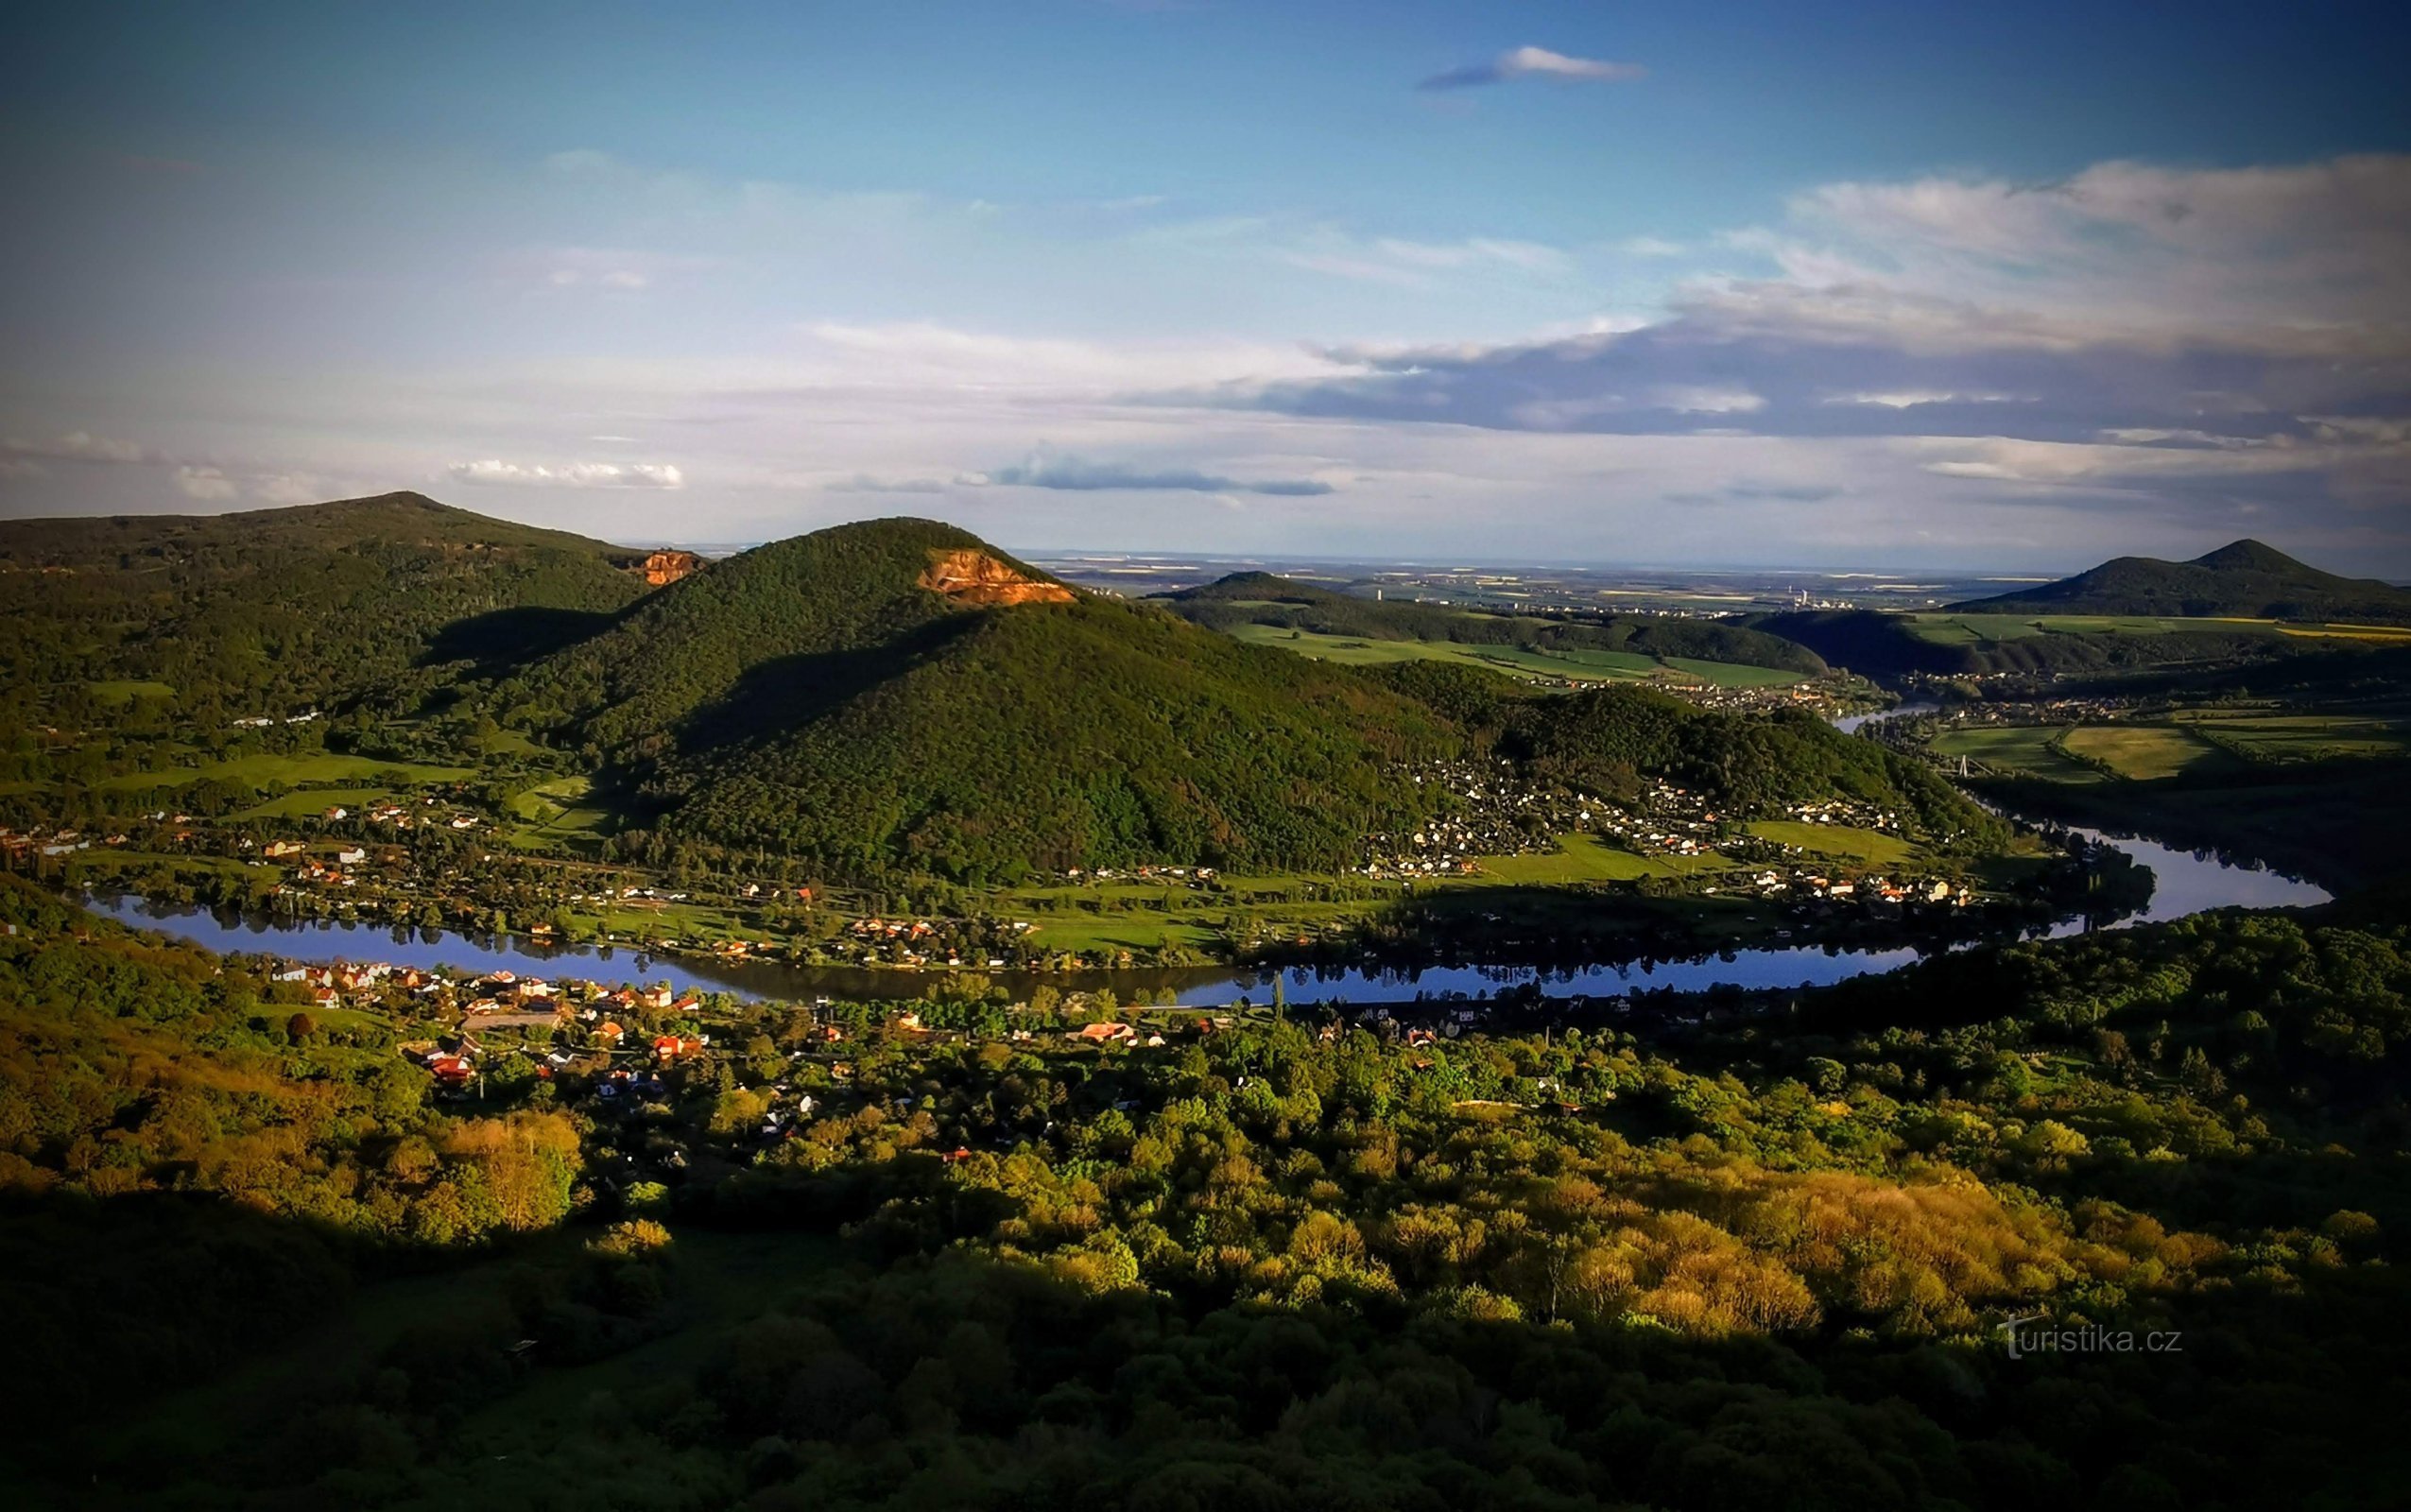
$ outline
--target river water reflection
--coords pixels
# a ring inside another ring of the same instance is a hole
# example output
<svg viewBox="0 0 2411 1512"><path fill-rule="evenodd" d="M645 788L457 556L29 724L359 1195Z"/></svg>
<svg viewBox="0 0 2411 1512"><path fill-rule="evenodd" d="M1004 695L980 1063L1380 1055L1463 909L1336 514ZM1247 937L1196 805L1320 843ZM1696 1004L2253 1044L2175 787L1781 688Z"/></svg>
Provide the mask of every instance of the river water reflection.
<svg viewBox="0 0 2411 1512"><path fill-rule="evenodd" d="M728 991L749 999L871 1001L921 997L934 981L931 973L851 967L821 967L651 956L626 947L562 945L369 923L218 916L200 909L153 906L140 898L87 899L95 910L221 952L271 953L312 963L384 961L397 965L635 983L669 982L677 990ZM1793 946L1741 950L1689 959L1576 967L1293 968L1279 974L1288 1003L1399 1001L1423 994L1478 996L1533 983L1557 993L1609 997L1642 990L1819 987L1910 964L1923 954L1915 948L1866 949ZM2113 927L2161 921L2221 906L2307 906L2330 901L2327 891L2306 881L2131 836L2078 829L2077 833L2127 852L2156 874L2150 905ZM1066 989L1111 988L1124 999L1172 990L1181 1005L1220 1005L1244 998L1262 1004L1273 997L1273 972L1208 968L1093 971L1063 975L1005 971L985 974L1019 997L1045 982ZM1911 702L1834 721L1846 733L1874 722L1937 711L1934 702ZM2069 919L2041 933L2061 936L2088 927L2082 919Z"/></svg>
<svg viewBox="0 0 2411 1512"><path fill-rule="evenodd" d="M154 906L136 897L95 897L88 905L114 918L223 952L271 953L309 962L363 961L632 983L667 981L680 990L727 991L756 1000L880 1000L921 996L934 979L928 972L652 956L625 947L554 946L508 936L482 936L368 923L219 916L196 908ZM1413 970L1300 968L1282 972L1283 995L1289 1003L1396 1001L1424 993L1478 995L1535 982L1552 992L1607 997L1641 989L1820 986L1908 964L1920 956L1916 948L1861 949L1794 946L1742 950L1701 958L1573 968L1435 967ZM2224 906L2306 906L2329 901L2315 884L2140 839L2078 831L2130 853L2157 875L2151 904L2124 923L2154 922ZM990 979L1020 996L1045 981L1066 988L1110 988L1124 998L1172 989L1182 1005L1218 1005L1245 997L1262 1004L1272 996L1272 973L1213 969L1094 971L1066 975L990 971ZM2071 919L2050 928L2053 936L2079 932L2084 921Z"/></svg>

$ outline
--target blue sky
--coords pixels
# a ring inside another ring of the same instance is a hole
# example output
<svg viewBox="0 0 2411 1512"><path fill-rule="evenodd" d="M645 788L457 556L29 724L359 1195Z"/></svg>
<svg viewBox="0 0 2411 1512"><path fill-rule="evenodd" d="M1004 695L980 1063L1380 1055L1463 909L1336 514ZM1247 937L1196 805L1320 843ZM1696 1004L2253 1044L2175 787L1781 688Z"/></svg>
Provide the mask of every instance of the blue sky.
<svg viewBox="0 0 2411 1512"><path fill-rule="evenodd" d="M2384 7L2105 7L1084 4L83 7L0 21L0 179L15 230L0 251L0 513L238 508L408 486L470 507L632 540L757 540L873 513L939 514L1010 545L1792 565L2063 566L2124 549L2187 555L2247 533L2359 570L2411 576L2411 115L2389 71L2411 26Z"/></svg>

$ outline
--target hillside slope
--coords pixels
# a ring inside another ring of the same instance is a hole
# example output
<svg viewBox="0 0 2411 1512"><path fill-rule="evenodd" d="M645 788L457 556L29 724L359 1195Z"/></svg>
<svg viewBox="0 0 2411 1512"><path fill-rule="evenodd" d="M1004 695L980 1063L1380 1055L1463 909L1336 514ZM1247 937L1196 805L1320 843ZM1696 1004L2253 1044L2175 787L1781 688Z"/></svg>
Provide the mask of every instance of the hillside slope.
<svg viewBox="0 0 2411 1512"><path fill-rule="evenodd" d="M452 508L412 492L223 515L0 522L0 634L22 685L130 679L165 683L185 713L206 724L242 713L324 704L425 658L480 654L541 628L530 618L614 610L645 593L641 552Z"/></svg>
<svg viewBox="0 0 2411 1512"><path fill-rule="evenodd" d="M839 526L718 561L638 605L604 634L542 662L501 691L559 734L577 741L668 837L798 854L855 876L904 868L992 882L1038 868L1167 860L1210 865L1337 865L1352 858L1358 835L1413 816L1417 798L1392 775L1397 763L1455 749L1456 735L1428 710L1359 676L1214 636L1153 607L1081 595L950 525L894 519Z"/></svg>
<svg viewBox="0 0 2411 1512"><path fill-rule="evenodd" d="M2139 557L2119 558L2064 580L1953 606L1961 611L2057 614L2214 616L2380 623L2411 623L2411 592L2372 579L2352 579L2315 569L2254 540L2241 540L2199 558L2179 563Z"/></svg>
<svg viewBox="0 0 2411 1512"><path fill-rule="evenodd" d="M1749 623L1766 632L1799 641L1833 664L1875 679L1918 674L1959 676L2006 673L2080 675L2268 659L2301 652L2303 645L2257 627L2204 622L2200 628L2139 635L2057 630L2044 634L1946 643L1922 636L1910 616L1871 610L1793 610L1753 617Z"/></svg>
<svg viewBox="0 0 2411 1512"><path fill-rule="evenodd" d="M1577 621L1477 612L1446 606L1372 600L1260 572L1246 572L1163 597L1163 602L1191 622L1226 631L1241 624L1256 624L1375 640L1417 640L1554 650L1603 650L1729 662L1816 675L1828 669L1815 651L1776 635L1723 622L1689 619L1624 617Z"/></svg>

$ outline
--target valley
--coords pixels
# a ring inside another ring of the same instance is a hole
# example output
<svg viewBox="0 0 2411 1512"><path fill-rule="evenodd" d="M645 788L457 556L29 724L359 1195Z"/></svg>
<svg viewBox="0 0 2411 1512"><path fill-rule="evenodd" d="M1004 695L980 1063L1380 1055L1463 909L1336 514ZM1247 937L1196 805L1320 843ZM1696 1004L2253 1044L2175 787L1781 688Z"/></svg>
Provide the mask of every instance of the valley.
<svg viewBox="0 0 2411 1512"><path fill-rule="evenodd" d="M0 992L8 1000L0 1280L89 1332L10 1388L49 1438L9 1451L38 1485L97 1453L112 1497L287 1494L485 1505L594 1475L529 1436L610 1425L614 1480L686 1476L719 1498L756 1475L862 1474L852 1438L894 1434L909 1454L1085 1422L1085 1478L1162 1474L1122 1417L1170 1410L1117 1344L1096 1368L1048 1353L1055 1332L1145 1326L1233 1347L1357 1350L1382 1317L1425 1332L1476 1382L1499 1349L1607 1348L1670 1385L1707 1349L1915 1359L1940 1338L1992 1373L1986 1330L2019 1309L2265 1340L2283 1296L2319 1296L2326 1328L2387 1309L2384 1236L2411 1221L2395 1183L2332 1152L2385 1149L2408 946L2388 898L2406 719L2388 638L2141 621L1878 615L1886 641L1985 661L1876 679L1753 616L1521 613L1358 599L1256 572L1136 601L1092 594L944 524L873 521L706 561L562 542L413 499L346 505L267 536L350 596L260 618L249 524L166 533L150 566L122 522L101 546L10 545L58 592L17 615L0 823ZM68 1425L142 1356L141 1419ZM495 1456L491 1474L400 1452L437 1440ZM2163 1454L2202 1431L2155 1387L2122 1386L2169 1413ZM146 579L182 574L183 621L157 621ZM1799 1237L1803 1213L1892 1280ZM263 1278L286 1299L269 1326L241 1326ZM1972 1475L1944 1436L1919 1473ZM982 1323L915 1332L968 1297ZM773 1409L747 1383L757 1368L789 1383Z"/></svg>

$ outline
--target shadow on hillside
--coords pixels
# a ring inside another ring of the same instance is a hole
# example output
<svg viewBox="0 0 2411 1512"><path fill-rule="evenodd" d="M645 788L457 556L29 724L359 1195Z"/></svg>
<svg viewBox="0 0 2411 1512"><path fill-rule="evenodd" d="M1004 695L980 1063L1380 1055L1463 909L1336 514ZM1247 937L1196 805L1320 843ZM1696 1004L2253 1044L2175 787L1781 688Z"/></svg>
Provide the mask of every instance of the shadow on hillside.
<svg viewBox="0 0 2411 1512"><path fill-rule="evenodd" d="M689 754L774 738L810 724L860 696L872 693L976 625L976 616L950 616L917 627L877 646L865 649L791 655L764 662L748 670L724 697L697 711L680 730L680 747Z"/></svg>
<svg viewBox="0 0 2411 1512"><path fill-rule="evenodd" d="M613 623L616 616L608 612L522 606L474 616L446 625L432 637L417 664L426 666L465 662L473 663L480 677L507 674L592 637Z"/></svg>

